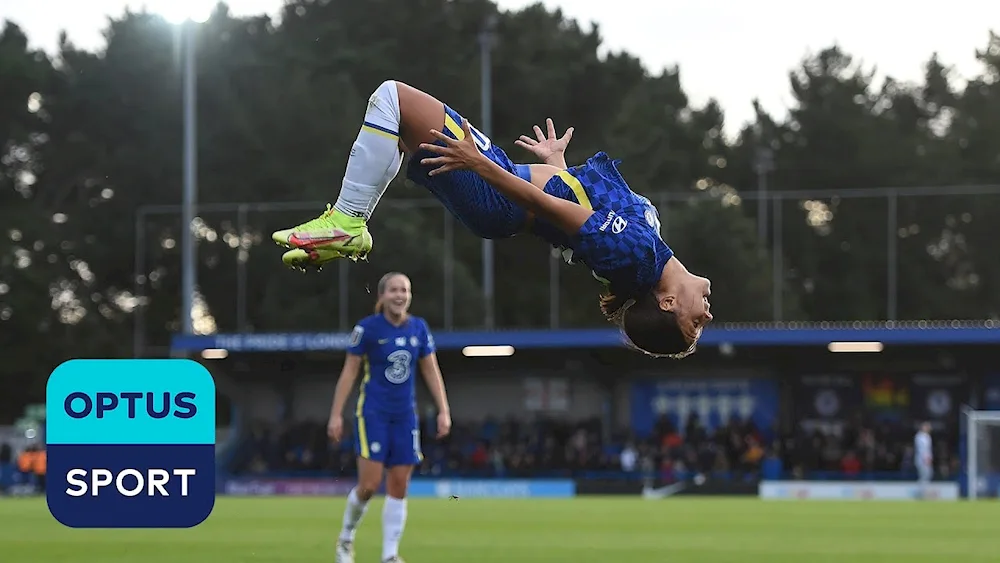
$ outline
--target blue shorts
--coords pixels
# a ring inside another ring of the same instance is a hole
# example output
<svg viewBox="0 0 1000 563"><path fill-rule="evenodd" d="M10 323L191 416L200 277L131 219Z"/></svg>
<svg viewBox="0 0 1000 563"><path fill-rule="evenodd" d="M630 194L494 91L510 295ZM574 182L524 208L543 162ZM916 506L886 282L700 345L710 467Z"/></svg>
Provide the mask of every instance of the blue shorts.
<svg viewBox="0 0 1000 563"><path fill-rule="evenodd" d="M407 167L407 178L429 190L464 226L481 238L491 239L511 237L524 230L528 217L527 212L495 189L480 176L468 170L458 170L435 176L427 175L435 167L422 165L420 161L425 158L439 156L426 150L419 150L414 153ZM482 153L504 169L530 182L530 165L514 164L502 149L494 145L487 137L473 128L473 134ZM457 140L465 137L461 128L462 116L446 105L444 134Z"/></svg>
<svg viewBox="0 0 1000 563"><path fill-rule="evenodd" d="M393 414L375 412L363 412L356 420L355 452L360 457L381 463L387 467L398 466L418 466L423 460L420 443L419 421L416 412Z"/></svg>

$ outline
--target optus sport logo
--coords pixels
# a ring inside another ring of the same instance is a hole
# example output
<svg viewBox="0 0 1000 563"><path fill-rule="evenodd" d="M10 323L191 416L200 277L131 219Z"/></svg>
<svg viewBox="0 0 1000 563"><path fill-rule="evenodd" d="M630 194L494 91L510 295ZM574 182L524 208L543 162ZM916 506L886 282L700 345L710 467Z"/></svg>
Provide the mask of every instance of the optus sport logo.
<svg viewBox="0 0 1000 563"><path fill-rule="evenodd" d="M204 521L213 510L215 495L215 384L209 372L195 361L178 359L162 360L72 360L59 366L50 376L47 386L46 407L47 476L46 493L50 512L60 523L73 528L165 528L192 527Z"/></svg>

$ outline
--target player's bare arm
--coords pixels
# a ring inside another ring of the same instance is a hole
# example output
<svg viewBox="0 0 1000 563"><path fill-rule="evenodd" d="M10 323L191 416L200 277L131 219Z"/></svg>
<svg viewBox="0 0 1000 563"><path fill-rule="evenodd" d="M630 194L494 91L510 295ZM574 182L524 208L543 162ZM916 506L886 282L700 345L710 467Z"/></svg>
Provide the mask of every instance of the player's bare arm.
<svg viewBox="0 0 1000 563"><path fill-rule="evenodd" d="M337 383L331 409L328 425L328 435L334 442L339 442L343 436L343 410L347 399L354 385L361 366L361 357L354 354L347 354L342 371Z"/></svg>
<svg viewBox="0 0 1000 563"><path fill-rule="evenodd" d="M536 156L542 163L557 167L561 170L568 168L565 158L565 152L573 136L574 128L570 126L561 137L557 137L554 123L551 118L546 118L547 136L538 125L533 126L535 138L522 134L519 139L515 140L515 144L527 150Z"/></svg>
<svg viewBox="0 0 1000 563"><path fill-rule="evenodd" d="M441 155L437 157L424 159L420 162L425 165L439 165L428 174L435 175L455 170L466 169L473 171L514 202L537 215L546 219L565 233L575 235L589 218L594 213L573 202L553 197L540 190L532 184L508 172L481 153L474 142L468 121L463 119L462 127L465 132L463 141L457 141L434 129L430 133L445 145L422 143L419 148Z"/></svg>
<svg viewBox="0 0 1000 563"><path fill-rule="evenodd" d="M431 353L419 360L419 368L438 411L437 424L437 438L442 438L450 434L451 424L450 408L441 371L435 353Z"/></svg>

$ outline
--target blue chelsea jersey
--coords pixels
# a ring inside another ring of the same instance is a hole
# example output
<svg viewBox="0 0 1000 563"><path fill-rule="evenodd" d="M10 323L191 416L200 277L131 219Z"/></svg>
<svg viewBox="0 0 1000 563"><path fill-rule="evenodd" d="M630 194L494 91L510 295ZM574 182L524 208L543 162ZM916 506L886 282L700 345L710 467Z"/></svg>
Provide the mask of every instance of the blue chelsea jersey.
<svg viewBox="0 0 1000 563"><path fill-rule="evenodd" d="M599 152L584 164L564 170L553 176L545 186L545 193L577 203L594 212L575 236L569 236L547 221L536 219L534 233L561 250L564 258L569 263L582 262L592 269L595 277L611 287L612 292L618 295L636 297L657 285L665 265L673 256L673 250L661 239L659 214L648 198L632 191L616 168L618 163L603 152Z"/></svg>
<svg viewBox="0 0 1000 563"><path fill-rule="evenodd" d="M399 413L412 412L416 405L416 393L414 377L418 371L418 361L436 351L433 338L425 319L410 316L401 326L393 326L383 314L375 314L361 320L353 330L347 352L363 357L363 375L357 409L359 414L368 412L383 413Z"/></svg>

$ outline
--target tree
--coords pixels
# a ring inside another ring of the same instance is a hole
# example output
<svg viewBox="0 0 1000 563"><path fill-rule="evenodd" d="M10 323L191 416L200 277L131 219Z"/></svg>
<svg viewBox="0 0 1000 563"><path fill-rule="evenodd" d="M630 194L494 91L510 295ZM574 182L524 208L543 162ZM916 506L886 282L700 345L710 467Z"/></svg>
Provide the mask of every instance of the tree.
<svg viewBox="0 0 1000 563"><path fill-rule="evenodd" d="M899 314L902 318L978 318L1000 312L1000 263L993 248L992 218L1000 211L1000 197L956 196L898 200L896 233L887 233L887 199L831 196L850 188L992 183L1000 170L1000 39L993 35L979 56L984 72L957 88L942 60L931 58L922 84L874 83L872 72L835 46L808 58L789 76L795 103L788 119L776 119L757 107L757 121L730 144L721 134L725 117L714 101L699 109L688 104L676 67L653 75L628 53L600 55L601 32L539 5L504 13L488 0L374 0L370 2L292 0L277 23L265 16L234 18L223 5L197 30L199 199L202 204L315 201L315 208L241 212L201 210L197 224L200 327L209 330L327 330L344 327L370 310L373 286L385 270L403 270L414 278L418 312L439 327L445 303L445 212L424 190L400 178L391 186L372 225L376 249L369 264L347 264L347 284L342 289L339 264L314 277L283 271L268 236L273 229L302 221L334 199L368 94L387 77L409 82L438 96L474 121L480 121L480 31L494 17L492 139L517 161L527 158L511 141L547 117L578 130L568 156L573 165L603 149L619 160L630 184L660 207L665 237L688 267L713 277L719 321L766 320L772 308L771 253L760 247L747 195L756 188L755 154L761 145L774 151L773 191L814 190L828 197L785 199L779 240L764 241L782 253L785 320L879 319L887 315L888 243L892 236L898 250ZM56 58L31 50L21 30L8 22L0 35L0 106L0 332L12 371L36 371L72 356L128 356L134 312L141 306L150 342L163 345L179 327L179 214L148 214L140 231L133 220L142 206L179 204L181 180L181 45L179 29L148 13L127 12L107 22L104 47L92 53L62 40ZM550 253L528 235L496 242L496 322L503 327L547 326ZM480 240L455 227L452 279L455 325L461 329L482 325ZM599 288L584 267L560 271L562 326L604 325L595 303ZM146 258L138 280L132 274L137 252ZM238 315L237 287L247 304L246 315Z"/></svg>

